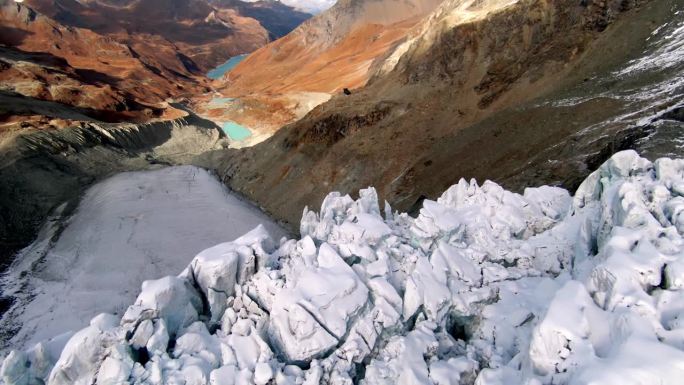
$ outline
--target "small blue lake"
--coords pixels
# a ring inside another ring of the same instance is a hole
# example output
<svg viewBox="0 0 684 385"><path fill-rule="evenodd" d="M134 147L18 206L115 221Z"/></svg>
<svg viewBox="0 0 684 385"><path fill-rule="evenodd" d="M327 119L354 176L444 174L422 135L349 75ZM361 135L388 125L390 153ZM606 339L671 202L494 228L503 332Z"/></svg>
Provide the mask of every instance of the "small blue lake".
<svg viewBox="0 0 684 385"><path fill-rule="evenodd" d="M251 136L251 131L247 128L241 125L231 121L229 122L224 122L222 126L223 131L234 141L241 141Z"/></svg>
<svg viewBox="0 0 684 385"><path fill-rule="evenodd" d="M224 63L208 72L207 75L210 79L217 79L221 78L224 74L228 72L248 56L247 54L243 54L232 57Z"/></svg>

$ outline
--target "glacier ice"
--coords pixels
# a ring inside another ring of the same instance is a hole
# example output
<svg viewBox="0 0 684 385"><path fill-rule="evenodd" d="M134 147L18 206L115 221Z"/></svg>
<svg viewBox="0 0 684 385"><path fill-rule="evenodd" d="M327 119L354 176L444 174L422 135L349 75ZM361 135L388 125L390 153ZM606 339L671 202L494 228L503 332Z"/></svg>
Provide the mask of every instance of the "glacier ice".
<svg viewBox="0 0 684 385"><path fill-rule="evenodd" d="M26 351L12 351L4 360L0 373L5 384L292 384L452 384L679 384L684 371L684 159L660 159L652 163L630 150L616 154L583 182L573 198L563 189L548 186L525 189L523 195L512 193L491 182L459 181L435 201L426 200L417 218L380 207L375 189L361 190L358 200L335 192L327 196L319 213L304 209L301 225L301 238L274 242L262 226L242 237L200 252L179 276L145 282L138 298L120 319L108 314L96 317L88 328L54 341L45 341Z"/></svg>
<svg viewBox="0 0 684 385"><path fill-rule="evenodd" d="M3 295L17 299L0 318L0 333L3 350L9 347L25 349L39 342L69 330L77 330L87 325L90 319L102 312L113 313L119 317L136 298L143 281L178 273L188 266L189 258L211 245L239 237L261 223L277 241L286 233L260 210L233 194L208 171L192 166L173 166L153 170L119 173L90 187L68 220L59 216L47 222L36 241L18 255L14 262L0 278Z"/></svg>

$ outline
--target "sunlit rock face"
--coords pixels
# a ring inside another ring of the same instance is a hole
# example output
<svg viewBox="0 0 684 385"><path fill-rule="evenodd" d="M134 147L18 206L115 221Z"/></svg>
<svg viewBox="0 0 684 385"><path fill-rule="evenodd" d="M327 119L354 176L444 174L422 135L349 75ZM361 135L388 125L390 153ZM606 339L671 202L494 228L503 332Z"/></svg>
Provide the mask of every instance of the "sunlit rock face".
<svg viewBox="0 0 684 385"><path fill-rule="evenodd" d="M169 102L209 92L211 82L204 76L207 71L235 55L249 53L286 34L312 16L276 1L264 1L256 3L216 0L114 0L64 1L28 0L20 2L1 0L0 5L0 75L3 122L0 135L20 129L39 128L62 128L88 121L121 122L148 122L155 119L171 119L187 115L182 110L171 106Z"/></svg>
<svg viewBox="0 0 684 385"><path fill-rule="evenodd" d="M197 99L197 108L202 114L215 120L233 120L252 128L257 132L250 144L255 144L271 136L277 129L302 117L319 105L345 89L358 89L366 85L375 72L377 63L383 62L392 50L406 40L416 25L440 4L440 0L393 0L371 1L341 0L329 9L308 20L289 34L257 50L225 76L214 83L218 91L225 96L237 99L221 106L205 107L203 97Z"/></svg>
<svg viewBox="0 0 684 385"><path fill-rule="evenodd" d="M220 0L119 0L115 1L101 0L92 0L80 2L55 2L43 0L26 0L25 4L63 24L88 29L130 45L138 54L171 60L174 53L189 67L193 66L205 72L234 55L255 51L270 41L285 35L312 15L297 10L279 2L266 1L257 3Z"/></svg>

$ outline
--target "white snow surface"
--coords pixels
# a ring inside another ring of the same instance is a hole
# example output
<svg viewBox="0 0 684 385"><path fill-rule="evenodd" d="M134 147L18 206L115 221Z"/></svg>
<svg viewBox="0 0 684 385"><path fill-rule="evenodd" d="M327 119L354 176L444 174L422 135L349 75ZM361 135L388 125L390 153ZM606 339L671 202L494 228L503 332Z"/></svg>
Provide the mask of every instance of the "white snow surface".
<svg viewBox="0 0 684 385"><path fill-rule="evenodd" d="M151 171L122 173L95 185L89 189L56 241L52 241L56 228L46 228L42 237L17 258L18 262L4 279L4 294L20 296L16 306L3 320L3 329L19 326L9 343L16 347L29 346L62 333L83 328L93 316L103 312L121 315L134 300L143 281L177 273L187 265L188 257L218 242L236 238L262 223L276 237L284 236L284 231L258 209L234 196L214 177L202 169L190 166L180 166Z"/></svg>
<svg viewBox="0 0 684 385"><path fill-rule="evenodd" d="M5 384L225 384L399 384L478 385L603 384L681 384L684 367L684 160L663 158L651 163L630 150L615 155L584 181L573 198L563 189L551 187L529 188L521 195L512 193L491 182L460 181L435 201L426 201L417 218L393 212L386 203L382 214L374 188L362 190L356 200L338 193L329 194L318 213L304 209L300 240L273 241L264 227L257 228L238 239L200 252L179 276L145 282L137 299L122 316L100 315L88 327L73 335L58 356L55 341L40 343L27 351L15 350L5 359L0 372Z"/></svg>

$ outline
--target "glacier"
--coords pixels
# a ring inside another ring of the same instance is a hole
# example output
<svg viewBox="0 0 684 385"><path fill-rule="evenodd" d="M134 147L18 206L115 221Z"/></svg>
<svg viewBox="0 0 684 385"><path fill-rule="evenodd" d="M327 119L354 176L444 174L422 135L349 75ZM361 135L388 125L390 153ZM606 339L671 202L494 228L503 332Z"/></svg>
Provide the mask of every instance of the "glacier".
<svg viewBox="0 0 684 385"><path fill-rule="evenodd" d="M140 294L122 316L102 313L91 320L89 326L68 337L48 339L30 348L14 350L4 359L0 373L4 384L275 384L282 385L347 384L526 385L557 384L680 384L684 372L684 159L662 158L652 162L629 150L615 154L581 184L574 196L558 187L526 188L522 195L510 192L492 182L459 181L434 201L426 200L417 218L395 211L385 202L382 209L374 188L360 190L358 199L337 193L327 195L318 213L304 208L299 239L273 239L262 225L233 241L216 245L197 254L181 274L143 282Z"/></svg>
<svg viewBox="0 0 684 385"><path fill-rule="evenodd" d="M16 348L29 347L40 341L84 327L101 311L121 316L134 300L143 281L177 273L187 265L189 257L210 245L236 237L262 223L274 237L285 236L285 232L264 213L232 193L208 171L192 166L175 166L154 170L119 173L96 184L87 190L72 215L57 215L48 222L35 242L16 257L16 261L1 278L3 295L16 298L14 305L0 318L0 336L4 345Z"/></svg>

